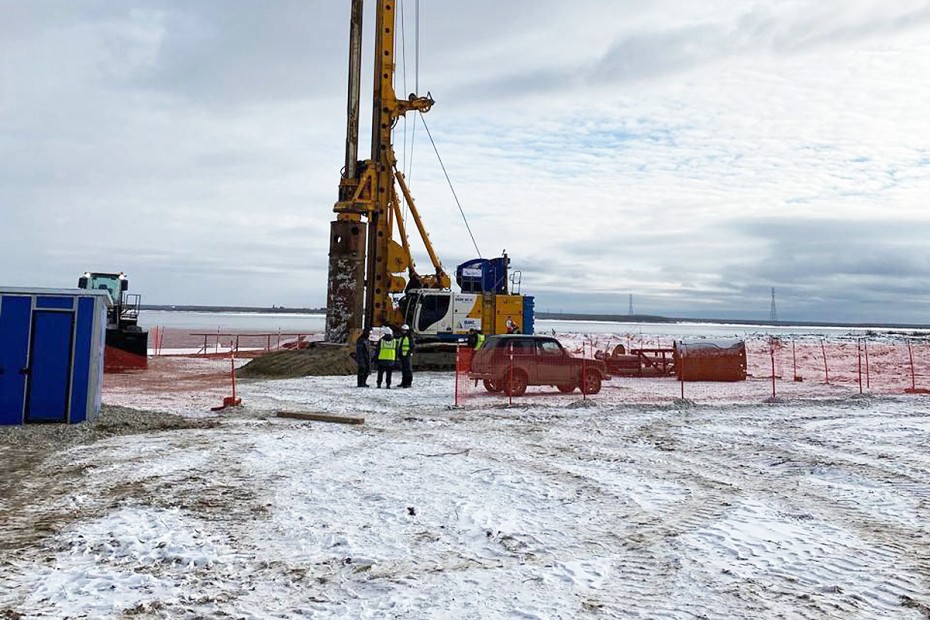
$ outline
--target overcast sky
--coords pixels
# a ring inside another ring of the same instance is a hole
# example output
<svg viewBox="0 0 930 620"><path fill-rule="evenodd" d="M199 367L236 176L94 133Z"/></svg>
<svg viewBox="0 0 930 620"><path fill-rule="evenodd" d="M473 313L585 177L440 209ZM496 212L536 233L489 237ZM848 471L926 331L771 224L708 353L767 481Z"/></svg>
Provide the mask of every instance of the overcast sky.
<svg viewBox="0 0 930 620"><path fill-rule="evenodd" d="M484 257L507 250L540 310L626 313L631 292L636 313L700 317L767 318L774 286L781 320L930 322L930 0L814 0L756 1L612 0L473 0L466 2L420 0L417 38L414 0L399 0L405 23L398 56L398 92L430 91L437 102L426 118ZM71 287L84 270L125 271L146 303L322 306L325 302L329 223L343 161L349 0L141 0L0 0L0 285ZM476 253L421 123L398 124L396 143L423 218L448 271ZM372 0L367 0L361 153L369 151ZM424 252L417 253L423 271L429 271ZM419 74L413 51L419 38Z"/></svg>

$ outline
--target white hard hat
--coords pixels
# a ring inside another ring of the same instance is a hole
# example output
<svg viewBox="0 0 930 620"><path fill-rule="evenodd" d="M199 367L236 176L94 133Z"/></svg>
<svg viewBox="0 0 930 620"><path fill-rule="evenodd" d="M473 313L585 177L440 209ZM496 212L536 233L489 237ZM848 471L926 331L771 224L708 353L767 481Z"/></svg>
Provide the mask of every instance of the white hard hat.
<svg viewBox="0 0 930 620"><path fill-rule="evenodd" d="M401 327L402 330L409 330L409 326L407 324L403 324Z"/></svg>

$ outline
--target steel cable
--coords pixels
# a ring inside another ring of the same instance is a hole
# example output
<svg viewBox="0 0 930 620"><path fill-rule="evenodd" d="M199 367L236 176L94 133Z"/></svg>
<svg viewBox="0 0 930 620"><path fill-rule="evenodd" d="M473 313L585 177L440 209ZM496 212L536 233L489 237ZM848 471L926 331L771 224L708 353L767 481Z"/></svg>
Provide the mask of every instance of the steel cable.
<svg viewBox="0 0 930 620"><path fill-rule="evenodd" d="M419 115L436 154L438 160L454 198L462 217L468 232L479 258L482 258L482 256L476 242L460 201L456 193L452 182L445 167L440 155L436 144L432 136L428 126L422 113Z"/></svg>

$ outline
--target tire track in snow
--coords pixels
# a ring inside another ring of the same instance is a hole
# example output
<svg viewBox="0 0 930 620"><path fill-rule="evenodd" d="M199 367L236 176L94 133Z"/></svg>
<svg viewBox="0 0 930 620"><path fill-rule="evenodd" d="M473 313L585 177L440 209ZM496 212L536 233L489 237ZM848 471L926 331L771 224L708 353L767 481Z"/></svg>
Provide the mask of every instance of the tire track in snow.
<svg viewBox="0 0 930 620"><path fill-rule="evenodd" d="M733 460L732 445L721 451L728 438L709 443L689 432L688 424L702 425L701 420L689 420L687 415L644 424L638 434L650 440L634 458L635 448L601 454L600 462L630 461L647 464L647 469L660 478L689 482L691 495L698 494L700 499L682 505L681 510L666 511L660 519L644 520L634 511L617 511L618 520L635 523L639 531L626 541L627 573L634 582L642 575L648 575L649 589L667 597L669 593L655 578L670 572L667 558L675 556L673 550L656 549L679 535L700 531L703 526L714 523L739 503L735 498L762 496L766 502L796 504L796 508L779 516L782 521L813 519L804 506L811 504L826 523L856 523L858 511L861 530L882 535L866 537L867 553L860 547L831 542L833 555L811 581L787 574L780 576L787 582L814 589L812 593L798 595L797 586L788 586L777 596L795 598L810 610L801 617L820 617L828 609L846 609L849 613L901 611L902 602L926 597L927 587L920 575L926 575L926 532L905 527L890 531L886 523L873 523L875 504L862 509L857 501L835 509L836 499L828 489L820 493L808 488L798 490L794 479L781 484L782 475L768 475L757 466ZM905 473L870 461L863 464L857 451L845 459L840 449L839 466L863 471L868 476L895 481L895 490L923 498L928 486L912 475L920 469ZM887 567L874 581L881 588L848 596L844 604L832 600L839 591L817 591L817 583L833 581L846 574L866 572L876 565ZM522 443L522 453L531 457L518 462L506 453L498 456L503 463L534 466L552 477L571 476L573 468L552 460L557 451L547 451L535 438L533 444ZM787 441L770 434L760 441L739 438L747 452L774 463L779 457L799 461L804 456L783 446ZM754 415L738 416L731 424L740 430L771 429L773 418L758 415L761 408L755 407ZM662 609L644 588L632 597L641 599L650 610ZM589 431L575 438L561 437L575 447L591 442ZM646 551L638 562L630 557L637 548L629 542L639 542ZM524 431L519 427L506 427L508 440L513 441ZM814 545L817 535L801 531L802 543ZM887 569L904 559L913 568L900 571ZM446 442L451 450L474 444ZM734 614L746 604L734 601ZM923 550L915 552L910 543ZM894 541L912 539L904 544ZM603 477L603 469L594 474Z"/></svg>
<svg viewBox="0 0 930 620"><path fill-rule="evenodd" d="M640 496L651 496L650 482L635 476L618 475L615 480L605 480L604 460L590 470L577 456L577 450L566 445L564 435L547 445L545 432L540 432L539 419L533 414L527 421L509 416L495 416L493 424L468 429L458 428L454 442L443 430L428 430L421 433L432 440L441 441L445 451L454 452L468 449L471 456L493 464L492 470L503 467L539 476L554 488L563 490L580 508L578 513L586 528L584 540L570 543L561 551L583 556L604 557L610 561L612 568L611 580L616 591L612 596L599 596L596 603L606 611L660 610L677 582L677 561L666 540L680 531L712 521L722 515L731 492L728 485L709 478L693 488L669 489L670 485L659 483L654 485L662 491L650 499L654 506L645 506L632 498L630 492L635 489ZM608 462L623 464L631 460L625 450L617 450L608 456ZM578 417L561 415L553 417L552 422L573 421ZM542 554L535 560L544 563L553 561L551 555ZM591 438L586 437L570 445L582 446ZM491 436L504 435L491 442L486 439L489 432ZM533 516L525 516L529 524L537 523ZM659 451L650 450L651 455L662 455ZM526 488L526 479L520 482Z"/></svg>
<svg viewBox="0 0 930 620"><path fill-rule="evenodd" d="M877 524L873 521L875 505L863 508L861 500L838 504L830 489L806 486L799 487L797 476L792 476L782 485L783 476L772 475L763 468L734 463L721 446L727 441L718 428L713 434L714 442L689 442L690 431L682 425L676 433L683 444L669 459L678 461L677 474L685 474L699 468L718 477L733 477L734 472L743 472L736 482L743 495L772 497L772 502L784 502L795 507L795 514L805 519L815 519L805 509L813 510L825 523L851 524L858 534L866 534L866 545L843 545L843 536L826 537L831 543L831 551L838 551L831 565L824 566L821 577L828 580L847 573L876 572L879 565L885 568L874 580L879 587L860 595L851 607L888 613L894 609L900 610L901 602L926 596L926 566L927 534L919 519L911 519L907 527L896 527L884 521ZM747 452L756 455L755 460L768 460L778 456L797 463L804 460L805 455L786 447L781 438L772 436L759 441L746 442ZM891 471L883 464L868 463L870 475L899 482L901 472ZM909 474L905 474L906 485L895 487L896 491L926 493L927 485L913 480ZM841 466L859 470L862 463L858 453L843 462L841 450ZM771 421L752 419L752 425L765 425ZM817 537L809 533L806 542L812 543ZM734 430L743 428L738 421L731 426ZM786 514L780 520L791 519L794 514ZM915 561L899 566L902 559ZM913 544L922 551L913 553Z"/></svg>

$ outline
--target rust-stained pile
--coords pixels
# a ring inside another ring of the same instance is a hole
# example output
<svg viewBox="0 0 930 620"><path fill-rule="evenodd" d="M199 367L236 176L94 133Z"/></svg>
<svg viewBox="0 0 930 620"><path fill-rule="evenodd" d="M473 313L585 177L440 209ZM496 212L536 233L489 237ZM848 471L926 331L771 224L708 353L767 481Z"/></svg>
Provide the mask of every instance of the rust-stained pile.
<svg viewBox="0 0 930 620"><path fill-rule="evenodd" d="M344 376L357 374L357 365L345 346L311 343L308 348L295 350L281 350L268 353L254 359L236 371L239 378L291 378L307 376Z"/></svg>

